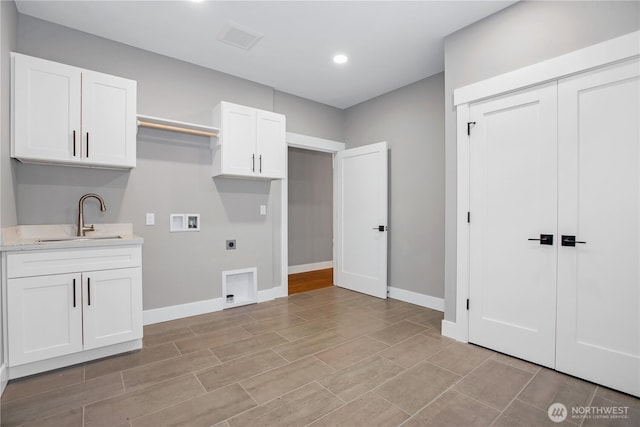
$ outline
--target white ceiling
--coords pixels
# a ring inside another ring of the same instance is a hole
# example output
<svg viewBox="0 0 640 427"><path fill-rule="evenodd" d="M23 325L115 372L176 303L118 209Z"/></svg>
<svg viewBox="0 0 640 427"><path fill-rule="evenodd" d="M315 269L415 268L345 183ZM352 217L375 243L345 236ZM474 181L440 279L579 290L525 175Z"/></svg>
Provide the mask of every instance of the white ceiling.
<svg viewBox="0 0 640 427"><path fill-rule="evenodd" d="M442 71L444 67L443 37L510 5L516 1L235 1L207 1L198 3L188 0L176 1L37 1L17 0L18 12L109 39L254 81L288 93L340 108L348 107ZM265 35L249 52L216 40L230 20ZM347 53L350 62L343 65L332 64L331 57L337 53Z"/></svg>

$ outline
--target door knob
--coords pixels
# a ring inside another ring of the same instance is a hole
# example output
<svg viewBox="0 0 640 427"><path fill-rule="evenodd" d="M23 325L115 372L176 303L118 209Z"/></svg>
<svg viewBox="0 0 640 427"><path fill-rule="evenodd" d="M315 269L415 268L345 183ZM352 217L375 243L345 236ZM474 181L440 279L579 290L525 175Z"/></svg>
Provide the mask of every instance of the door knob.
<svg viewBox="0 0 640 427"><path fill-rule="evenodd" d="M539 241L541 246L542 245L553 245L553 235L551 234L540 234L540 238L530 238L527 240L532 241Z"/></svg>
<svg viewBox="0 0 640 427"><path fill-rule="evenodd" d="M575 247L576 244L585 244L588 242L584 241L577 241L575 236L573 235L562 235L561 238L561 245L564 246Z"/></svg>
<svg viewBox="0 0 640 427"><path fill-rule="evenodd" d="M376 227L373 227L372 229L380 231L380 232L384 232L386 228L384 225L380 225Z"/></svg>

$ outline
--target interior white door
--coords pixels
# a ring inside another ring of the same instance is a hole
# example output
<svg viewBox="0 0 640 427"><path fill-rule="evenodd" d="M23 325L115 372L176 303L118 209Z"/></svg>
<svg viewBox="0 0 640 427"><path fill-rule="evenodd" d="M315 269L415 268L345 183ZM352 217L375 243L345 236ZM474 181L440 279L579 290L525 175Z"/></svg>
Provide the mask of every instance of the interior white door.
<svg viewBox="0 0 640 427"><path fill-rule="evenodd" d="M559 160L561 164L559 175L559 230L562 235L574 236L575 246L559 246L557 341L557 369L640 397L640 133L639 129L640 105L640 63L637 59L610 67L559 81Z"/></svg>
<svg viewBox="0 0 640 427"><path fill-rule="evenodd" d="M470 261L469 341L484 346L549 367L554 367L555 351L555 308L557 213L557 128L556 83L551 83L470 105L470 119L476 124L471 128L470 145ZM543 234L553 236L553 240L539 240Z"/></svg>
<svg viewBox="0 0 640 427"><path fill-rule="evenodd" d="M335 157L334 170L334 246L335 250L334 281L335 285L380 298L387 298L387 228L388 206L388 165L387 142L381 142L338 152Z"/></svg>

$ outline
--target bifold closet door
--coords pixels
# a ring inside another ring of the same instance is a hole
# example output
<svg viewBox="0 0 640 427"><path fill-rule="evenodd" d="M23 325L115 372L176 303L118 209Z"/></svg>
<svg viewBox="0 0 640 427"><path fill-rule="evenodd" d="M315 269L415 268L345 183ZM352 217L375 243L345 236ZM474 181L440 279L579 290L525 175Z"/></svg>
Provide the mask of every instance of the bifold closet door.
<svg viewBox="0 0 640 427"><path fill-rule="evenodd" d="M640 127L640 63L637 59L559 81L558 87L559 131L559 234L575 237L575 246L558 246L557 369L635 395L640 396Z"/></svg>
<svg viewBox="0 0 640 427"><path fill-rule="evenodd" d="M470 276L469 341L484 346L552 368L555 362L556 273L557 249L557 95L555 82L470 105L470 120L476 124L471 128L470 145ZM553 236L553 242L543 237L543 241L529 239L541 239L542 234Z"/></svg>

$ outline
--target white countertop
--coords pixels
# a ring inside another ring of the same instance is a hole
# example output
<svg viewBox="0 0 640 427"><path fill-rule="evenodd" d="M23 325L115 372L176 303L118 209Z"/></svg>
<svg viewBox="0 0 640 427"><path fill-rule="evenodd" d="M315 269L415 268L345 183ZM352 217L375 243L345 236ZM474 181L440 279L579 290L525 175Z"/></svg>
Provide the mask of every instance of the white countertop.
<svg viewBox="0 0 640 427"><path fill-rule="evenodd" d="M2 229L0 237L0 251L23 251L97 247L131 245L139 245L143 243L143 239L133 233L132 224L95 224L95 231L86 232L86 238L76 238L76 226L69 224L41 225L19 225ZM93 237L98 239L90 239Z"/></svg>

